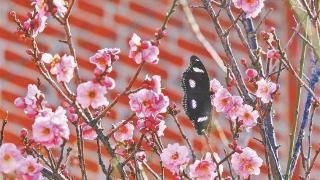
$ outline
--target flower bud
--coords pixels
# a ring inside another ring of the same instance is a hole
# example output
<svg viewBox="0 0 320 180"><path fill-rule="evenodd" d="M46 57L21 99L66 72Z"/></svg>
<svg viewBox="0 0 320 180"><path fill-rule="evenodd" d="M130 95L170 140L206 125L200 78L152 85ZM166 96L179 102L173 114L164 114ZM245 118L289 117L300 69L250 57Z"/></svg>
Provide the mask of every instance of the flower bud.
<svg viewBox="0 0 320 180"><path fill-rule="evenodd" d="M27 136L28 132L29 131L25 128L22 128L20 131L20 136L21 138L25 138Z"/></svg>
<svg viewBox="0 0 320 180"><path fill-rule="evenodd" d="M239 146L238 145L235 149L236 152L240 154L244 151L243 150L242 147Z"/></svg>

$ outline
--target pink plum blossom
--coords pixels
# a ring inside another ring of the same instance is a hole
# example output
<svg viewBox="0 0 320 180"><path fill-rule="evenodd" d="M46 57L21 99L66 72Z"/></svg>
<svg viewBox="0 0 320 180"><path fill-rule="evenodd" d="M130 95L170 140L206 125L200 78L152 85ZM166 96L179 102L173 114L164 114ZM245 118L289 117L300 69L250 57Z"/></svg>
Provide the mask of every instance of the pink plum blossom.
<svg viewBox="0 0 320 180"><path fill-rule="evenodd" d="M107 70L107 72L111 72L112 70L112 63L118 60L119 58L120 49L116 48L106 48L104 49L98 50L94 55L90 57L90 62L96 65L97 67L103 71Z"/></svg>
<svg viewBox="0 0 320 180"><path fill-rule="evenodd" d="M67 12L67 1L65 0L52 0L53 10L54 13L56 13L61 16ZM36 1L31 4L34 4L36 9L39 13L45 13L43 14L49 15L49 8L47 2L47 0L34 0Z"/></svg>
<svg viewBox="0 0 320 180"><path fill-rule="evenodd" d="M217 168L216 164L212 162L212 158L210 153L206 153L205 157L204 158L200 160L196 160L193 164L190 165L190 170L189 175L192 179L201 180L214 180L214 178L218 176L217 172ZM219 163L220 159L216 153L212 154ZM219 173L221 174L223 170L223 166L221 164L219 167Z"/></svg>
<svg viewBox="0 0 320 180"><path fill-rule="evenodd" d="M210 91L214 93L216 93L218 90L223 88L220 82L216 79L212 79L210 82Z"/></svg>
<svg viewBox="0 0 320 180"><path fill-rule="evenodd" d="M162 94L158 94L151 90L143 89L135 93L129 95L129 103L132 111L136 112L137 117L148 117L152 115L157 115L158 113L162 113L166 112L166 110L169 104L169 98L161 93Z"/></svg>
<svg viewBox="0 0 320 180"><path fill-rule="evenodd" d="M217 112L225 112L225 113L229 111L232 107L232 97L228 90L224 88L218 90L213 99L213 104L216 109Z"/></svg>
<svg viewBox="0 0 320 180"><path fill-rule="evenodd" d="M51 148L60 146L63 142L63 139L69 139L70 131L67 123L68 121L67 117L65 116L66 112L63 108L59 106L54 113L51 109L46 109L46 112L37 116L33 125L32 124L33 139L37 142L47 147L47 148Z"/></svg>
<svg viewBox="0 0 320 180"><path fill-rule="evenodd" d="M248 178L249 175L259 175L260 173L260 168L262 165L263 161L257 154L254 150L248 147L247 147L245 148L244 148L242 153L236 153L232 155L231 160L231 164L236 174L243 178Z"/></svg>
<svg viewBox="0 0 320 180"><path fill-rule="evenodd" d="M87 123L83 123L81 126L82 133L83 139L88 140L95 140L97 138L97 134L95 130L89 125Z"/></svg>
<svg viewBox="0 0 320 180"><path fill-rule="evenodd" d="M97 68L96 69L95 67L94 72L95 77L93 81L98 83L104 86L107 90L114 89L115 85L115 80L109 76L108 75L104 70Z"/></svg>
<svg viewBox="0 0 320 180"><path fill-rule="evenodd" d="M108 89L106 90L110 90L115 88L115 80L112 78L108 76L105 76L101 82L102 85Z"/></svg>
<svg viewBox="0 0 320 180"><path fill-rule="evenodd" d="M273 49L270 50L270 48L267 52L267 58L271 58L269 59L273 60L273 64L276 60L279 60L281 56L280 52L277 51Z"/></svg>
<svg viewBox="0 0 320 180"><path fill-rule="evenodd" d="M138 120L137 126L142 134L149 136L153 133L157 133L157 134L159 137L164 135L163 131L165 130L167 126L165 125L165 121L164 121L162 116L160 115L156 115L158 116L153 116L142 118Z"/></svg>
<svg viewBox="0 0 320 180"><path fill-rule="evenodd" d="M151 77L150 78L147 74L145 79L144 82L144 83L147 89L148 89L152 90L158 94L162 93L161 92L161 77L158 75L154 75Z"/></svg>
<svg viewBox="0 0 320 180"><path fill-rule="evenodd" d="M105 87L98 84L99 83L94 83L91 81L90 81L79 84L77 90L77 95L76 100L80 103L83 108L87 108L90 106L95 109L101 106L107 106L109 103L105 95L107 92L106 88Z"/></svg>
<svg viewBox="0 0 320 180"><path fill-rule="evenodd" d="M133 34L133 35L130 41L129 42L130 48L129 57L134 59L137 64L141 64L144 61L153 64L157 64L159 60L159 56L158 58L159 53L159 49L157 46L151 45L153 44L149 41L143 41L137 34Z"/></svg>
<svg viewBox="0 0 320 180"><path fill-rule="evenodd" d="M113 136L116 141L121 142L128 140L131 140L133 137L134 126L129 122L124 125L120 127L119 128L116 132L114 132ZM120 125L120 124L124 122L124 120L122 121L118 123L117 123L116 127Z"/></svg>
<svg viewBox="0 0 320 180"><path fill-rule="evenodd" d="M36 159L29 155L21 160L20 160L18 169L17 170L17 174L21 176L23 180L39 180L43 179L41 172L41 171L43 168L43 166L42 165L38 163Z"/></svg>
<svg viewBox="0 0 320 180"><path fill-rule="evenodd" d="M261 11L264 6L264 0L233 0L235 7L242 9L245 13L246 14L246 18L255 18Z"/></svg>
<svg viewBox="0 0 320 180"><path fill-rule="evenodd" d="M37 13L33 19L29 19L26 21L25 21L23 25L26 30L30 32L32 37L34 38L35 37L40 33L44 31L46 25L47 17L42 13Z"/></svg>
<svg viewBox="0 0 320 180"><path fill-rule="evenodd" d="M72 123L76 123L79 119L78 115L75 110L75 108L69 105L66 105L67 115L67 119Z"/></svg>
<svg viewBox="0 0 320 180"><path fill-rule="evenodd" d="M20 159L22 158L22 156L20 152L17 148L15 144L9 143L5 143L0 146L0 172L8 174L13 172L18 168Z"/></svg>
<svg viewBox="0 0 320 180"><path fill-rule="evenodd" d="M226 114L230 120L235 121L236 119L239 115L241 108L243 105L243 99L239 96L232 96L232 106L226 113Z"/></svg>
<svg viewBox="0 0 320 180"><path fill-rule="evenodd" d="M60 82L70 82L70 81L73 77L74 68L78 65L75 62L74 57L70 55L64 55L61 59L59 55L52 56L51 54L45 53L41 55L43 57L40 59L46 63L49 63L51 66L50 73L57 76L57 81Z"/></svg>
<svg viewBox="0 0 320 180"><path fill-rule="evenodd" d="M268 80L262 79L256 82L258 88L256 92L256 96L260 98L263 103L269 103L272 99L272 94L276 91L277 87L278 86L274 83Z"/></svg>
<svg viewBox="0 0 320 180"><path fill-rule="evenodd" d="M257 110L253 110L253 107L249 105L245 104L246 105L243 105L239 113L239 121L241 121L244 127L248 129L249 129L256 125L257 123L257 119L259 116L259 114Z"/></svg>
<svg viewBox="0 0 320 180"><path fill-rule="evenodd" d="M19 108L20 108L24 109L24 113L30 118L34 118L38 113L41 109L45 107L47 102L46 102L44 98L45 98L44 94L39 90L37 86L33 84L29 84L28 87L27 95L24 97L19 97L15 99L14 104Z"/></svg>
<svg viewBox="0 0 320 180"><path fill-rule="evenodd" d="M258 72L254 69L247 69L246 72L247 77L250 79L251 79L255 78L258 74Z"/></svg>
<svg viewBox="0 0 320 180"><path fill-rule="evenodd" d="M162 154L161 152L160 157L163 163L164 167L171 171L174 174L179 175L179 174L187 165L189 161L188 154L189 156L189 152L187 147L185 146L181 146L177 143L173 143L175 144L168 144L167 148L163 149Z"/></svg>

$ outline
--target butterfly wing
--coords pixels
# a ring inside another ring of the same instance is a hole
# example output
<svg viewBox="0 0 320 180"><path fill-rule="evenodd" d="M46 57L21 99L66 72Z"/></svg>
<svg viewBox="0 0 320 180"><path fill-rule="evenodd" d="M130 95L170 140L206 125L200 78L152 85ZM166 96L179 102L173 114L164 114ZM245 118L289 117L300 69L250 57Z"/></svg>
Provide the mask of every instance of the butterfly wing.
<svg viewBox="0 0 320 180"><path fill-rule="evenodd" d="M210 89L209 78L207 72L204 66L198 57L192 56L190 59L190 65L187 69L183 74L182 81L182 87L184 91L183 107L188 117L191 119L198 134L202 134L207 127L209 123L211 116L211 105L210 94L209 87Z"/></svg>

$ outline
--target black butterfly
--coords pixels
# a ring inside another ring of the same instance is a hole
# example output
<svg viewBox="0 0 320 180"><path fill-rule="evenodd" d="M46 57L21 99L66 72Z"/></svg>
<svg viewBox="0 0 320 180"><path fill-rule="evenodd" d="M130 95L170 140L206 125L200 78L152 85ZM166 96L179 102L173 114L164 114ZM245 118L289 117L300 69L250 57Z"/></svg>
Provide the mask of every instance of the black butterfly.
<svg viewBox="0 0 320 180"><path fill-rule="evenodd" d="M210 90L210 86L208 74L204 66L198 57L193 55L190 59L190 65L187 69L183 74L182 81L182 87L184 91L183 107L187 115L192 121L196 130L199 135L203 133L203 131L207 129L211 118L211 109Z"/></svg>

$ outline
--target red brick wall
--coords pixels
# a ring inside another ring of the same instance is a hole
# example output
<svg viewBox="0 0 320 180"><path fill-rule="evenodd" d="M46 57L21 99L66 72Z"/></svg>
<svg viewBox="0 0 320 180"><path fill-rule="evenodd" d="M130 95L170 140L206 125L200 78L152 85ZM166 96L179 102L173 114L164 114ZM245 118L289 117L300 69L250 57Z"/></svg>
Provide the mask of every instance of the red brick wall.
<svg viewBox="0 0 320 180"><path fill-rule="evenodd" d="M109 47L121 47L121 59L116 64L112 75L117 79L116 89L109 94L109 99L113 98L122 90L137 68L136 64L127 57L128 51L128 40L134 32L146 39L150 39L157 28L161 26L166 12L171 4L171 0L78 0L72 13L70 21L73 37L73 41L76 46L78 61L81 66L81 74L83 78L91 78L93 68L88 59L98 49ZM26 44L14 35L15 26L13 22L9 20L8 14L9 10L15 10L20 18L24 18L30 9L30 4L28 0L0 0L0 7L0 114L2 118L5 111L9 110L9 122L6 133L5 141L19 142L18 133L21 127L30 128L32 123L20 110L14 107L13 102L15 98L25 94L27 84L34 83L39 75L35 72L34 67L26 53ZM178 9L170 21L168 28L168 37L163 40L160 46L160 63L156 65L146 65L141 75L140 80L148 73L161 75L166 94L181 107L182 91L180 85L181 74L188 63L188 59L191 54L199 55L204 61L211 78L215 77L223 81L223 75L209 55L194 36L181 9ZM281 102L277 102L276 109L277 118L276 123L277 136L281 145L280 156L284 165L286 165L288 144L288 130L293 116L293 110L287 106L293 102L295 82L287 76L282 76L281 87ZM284 1L274 0L266 0L267 7L274 9L270 14L261 28L276 27L281 39L286 42L290 33L290 29L294 25L290 17L292 13L288 10L287 5ZM39 41L41 51L46 51L52 53L64 53L68 52L67 46L57 41L64 38L63 28L50 18L49 25L40 36ZM201 9L193 9L202 31L223 58L223 52L216 34L205 11ZM85 142L86 161L89 172L89 177L103 177L97 164L95 143ZM115 107L110 116L103 120L107 128L110 124L128 116L130 112L127 98L122 98L119 104ZM197 137L194 132L191 122L181 113L179 118L187 134L192 137L192 144L197 151L205 150L204 139ZM177 141L183 143L172 120L168 118L165 142ZM231 35L231 43L238 59L246 57L245 50L240 44L236 35ZM54 91L45 84L44 91L50 103L55 104L59 102L56 98ZM225 135L231 135L227 130L227 123L217 114L215 118L222 127L226 127ZM262 156L263 150L257 141L251 140L248 144L258 150ZM293 57L297 56L298 42L294 42L290 51ZM213 133L212 144L220 144L217 133ZM225 28L231 24L224 18L221 22ZM79 169L72 169L73 174L79 176ZM220 145L214 148L222 153ZM191 3L195 5L200 1L196 0ZM267 168L263 167L264 175ZM255 132L253 137L259 137Z"/></svg>

